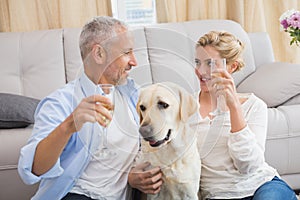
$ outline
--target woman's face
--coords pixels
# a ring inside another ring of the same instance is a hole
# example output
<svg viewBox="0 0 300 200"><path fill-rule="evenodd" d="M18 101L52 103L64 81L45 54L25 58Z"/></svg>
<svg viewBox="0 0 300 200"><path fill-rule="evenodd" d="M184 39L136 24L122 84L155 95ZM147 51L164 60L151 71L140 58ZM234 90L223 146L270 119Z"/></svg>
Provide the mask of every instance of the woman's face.
<svg viewBox="0 0 300 200"><path fill-rule="evenodd" d="M211 46L207 46L203 47L200 46L196 48L195 64L196 64L195 68L195 72L200 82L200 85L201 91L205 92L209 92L208 89L208 82L210 79L210 69L208 69L208 67L210 64L210 59L221 59L221 57L219 53L215 48Z"/></svg>

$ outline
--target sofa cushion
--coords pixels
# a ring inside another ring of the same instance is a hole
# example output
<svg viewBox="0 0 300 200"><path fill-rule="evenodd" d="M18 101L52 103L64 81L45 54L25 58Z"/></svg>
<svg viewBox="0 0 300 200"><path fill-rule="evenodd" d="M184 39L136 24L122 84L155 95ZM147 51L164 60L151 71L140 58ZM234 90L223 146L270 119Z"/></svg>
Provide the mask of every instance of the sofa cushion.
<svg viewBox="0 0 300 200"><path fill-rule="evenodd" d="M283 104L281 105L293 105L300 104L300 92L299 94L293 97L287 101Z"/></svg>
<svg viewBox="0 0 300 200"><path fill-rule="evenodd" d="M146 38L145 36L144 27L132 27L130 30L132 33L134 37L134 54L137 61L137 66L132 68L130 72L130 76L134 79L137 84L141 86L151 84L152 82L152 75L150 67L148 51Z"/></svg>
<svg viewBox="0 0 300 200"><path fill-rule="evenodd" d="M176 83L180 85L188 91L193 93L199 89L199 83L194 71L194 49L195 44L187 34L186 30L182 23L167 23L165 24L159 24L150 26L145 28L145 32L147 40L149 57L151 68L152 75L154 83L167 81Z"/></svg>
<svg viewBox="0 0 300 200"><path fill-rule="evenodd" d="M165 23L153 25L145 27L145 31L148 48L149 57L153 78L153 82L157 82L170 81L179 84L189 91L194 92L199 89L199 83L194 71L195 48L196 42L202 35L212 30L225 30L231 32L244 42L245 44L244 58L246 65L241 71L233 74L236 86L245 78L255 71L255 66L253 54L249 36L245 31L238 23L228 20L196 20L194 21L176 23Z"/></svg>
<svg viewBox="0 0 300 200"><path fill-rule="evenodd" d="M241 83L238 88L238 92L252 92L262 99L267 103L268 107L275 107L282 104L290 99L300 93L300 70L299 65L295 64L277 62L263 65L258 68L257 71L252 74Z"/></svg>
<svg viewBox="0 0 300 200"><path fill-rule="evenodd" d="M59 87L63 86L66 82L65 78L64 57L62 38L62 29L56 29L52 30L47 30L26 32L14 33L0 33L0 39L1 43L0 48L0 58L1 62L0 69L0 92L5 93L11 93L28 96L40 99L44 97Z"/></svg>
<svg viewBox="0 0 300 200"><path fill-rule="evenodd" d="M300 139L300 125L299 120L300 116L300 112L296 112L300 109L300 105L292 105L288 106L280 106L277 108L268 108L268 132L266 146L266 153L265 151L266 160L270 165L275 167L281 175L286 174L300 174L300 167L299 169L300 162L299 155L294 151L299 147ZM285 162L281 161L285 160Z"/></svg>
<svg viewBox="0 0 300 200"><path fill-rule="evenodd" d="M80 53L79 44L79 37L81 32L81 28L65 28L63 32L63 36L64 50L65 58L66 76L67 82L69 82L73 80L79 76L82 73L83 69L83 64Z"/></svg>
<svg viewBox="0 0 300 200"><path fill-rule="evenodd" d="M10 94L6 93L0 93L0 128L23 128L33 123L34 123L34 114L36 107L40 100L32 98L19 95Z"/></svg>
<svg viewBox="0 0 300 200"><path fill-rule="evenodd" d="M251 42L252 49L254 57L255 63L256 68L260 67L261 65L273 62L275 62L275 58L274 57L272 44L268 33L266 32L254 32L252 33L248 33L249 38Z"/></svg>

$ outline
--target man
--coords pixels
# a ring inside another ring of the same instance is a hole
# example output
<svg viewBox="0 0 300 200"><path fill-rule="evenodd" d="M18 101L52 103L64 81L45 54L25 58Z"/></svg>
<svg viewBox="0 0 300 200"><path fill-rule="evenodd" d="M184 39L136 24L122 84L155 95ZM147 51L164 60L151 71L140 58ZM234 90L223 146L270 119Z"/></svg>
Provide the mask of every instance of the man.
<svg viewBox="0 0 300 200"><path fill-rule="evenodd" d="M138 119L135 109L137 98L137 89L135 83L128 76L128 72L132 67L137 65L133 50L132 38L125 24L111 17L96 17L83 27L80 37L80 50L84 65L84 73L77 79L69 83L64 87L56 91L41 101L37 108L35 116L35 123L32 135L27 145L22 148L19 161L18 171L25 183L32 184L41 181L39 189L32 199L62 199L66 200L73 199L131 199L131 188L128 184L128 179L130 185L146 193L157 193L162 185L160 168L145 170L147 164L140 165L131 170L134 160L139 148ZM116 152L115 156L107 158L100 157L97 153L101 147L100 134L102 130L101 126L106 126L106 120L112 120L108 128L108 135L109 147ZM114 120L108 111L112 106L112 102L101 94L96 85L101 84L112 84L116 86Z"/></svg>

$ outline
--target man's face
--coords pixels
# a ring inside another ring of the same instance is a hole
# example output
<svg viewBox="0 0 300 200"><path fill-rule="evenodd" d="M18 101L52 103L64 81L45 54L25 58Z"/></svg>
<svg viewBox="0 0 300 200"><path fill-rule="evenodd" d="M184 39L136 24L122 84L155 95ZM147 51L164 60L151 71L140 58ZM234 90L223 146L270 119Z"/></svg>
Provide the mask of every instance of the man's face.
<svg viewBox="0 0 300 200"><path fill-rule="evenodd" d="M107 56L107 60L103 74L104 79L109 83L116 85L118 85L125 84L128 76L128 74L132 67L137 65L135 57L133 51L133 40L132 36L129 31L124 30L124 31L119 32L118 36L112 38L105 42L105 47Z"/></svg>

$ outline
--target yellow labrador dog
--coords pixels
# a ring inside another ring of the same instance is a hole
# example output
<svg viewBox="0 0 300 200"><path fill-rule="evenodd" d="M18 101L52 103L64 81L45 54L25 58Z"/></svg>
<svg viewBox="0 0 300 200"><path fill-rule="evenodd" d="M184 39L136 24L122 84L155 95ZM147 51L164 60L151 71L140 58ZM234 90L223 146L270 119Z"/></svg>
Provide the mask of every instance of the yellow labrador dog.
<svg viewBox="0 0 300 200"><path fill-rule="evenodd" d="M168 82L164 82L148 86L141 90L137 106L137 110L140 117L140 125L139 132L143 138L141 142L141 162L150 162L152 166L160 166L163 173L163 184L160 192L155 195L148 195L146 199L179 200L198 199L197 194L199 187L201 168L201 163L197 147L196 133L189 128L188 121L189 118L198 111L198 104L191 94L176 84Z"/></svg>

